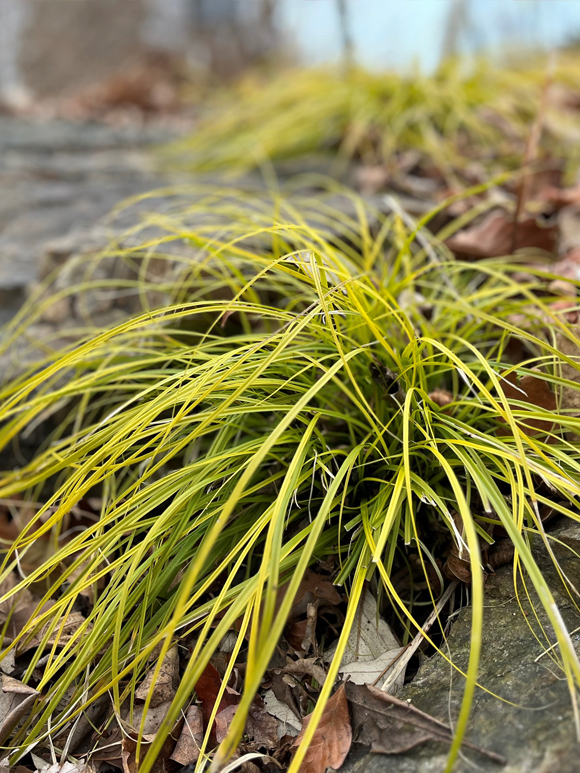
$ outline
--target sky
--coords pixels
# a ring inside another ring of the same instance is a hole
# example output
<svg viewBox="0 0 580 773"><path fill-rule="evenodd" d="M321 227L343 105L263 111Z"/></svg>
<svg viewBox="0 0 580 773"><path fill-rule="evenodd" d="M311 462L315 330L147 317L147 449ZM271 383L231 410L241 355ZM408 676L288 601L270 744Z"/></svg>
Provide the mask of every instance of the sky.
<svg viewBox="0 0 580 773"><path fill-rule="evenodd" d="M418 64L424 71L432 70L440 59L446 27L451 13L455 13L462 0L346 0L357 61L362 65L375 69L390 67L409 69ZM580 0L464 0L468 20L460 39L460 49L469 52L484 49L495 51L503 47L514 49L529 46L548 48L567 42L575 35L580 37ZM280 24L293 35L303 64L317 64L338 60L341 54L341 41L335 0L279 0Z"/></svg>

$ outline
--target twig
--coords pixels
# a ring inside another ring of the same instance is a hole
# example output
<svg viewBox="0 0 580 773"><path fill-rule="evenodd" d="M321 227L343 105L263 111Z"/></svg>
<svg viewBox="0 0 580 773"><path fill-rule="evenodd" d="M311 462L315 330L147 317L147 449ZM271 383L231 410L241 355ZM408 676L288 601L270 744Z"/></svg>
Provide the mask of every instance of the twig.
<svg viewBox="0 0 580 773"><path fill-rule="evenodd" d="M433 624L438 618L441 611L454 592L459 583L459 580L454 580L449 586L444 593L431 614L424 623L421 629L410 643L383 671L373 683L375 686L379 681L396 662L399 663L386 680L381 689L386 693L395 684L400 675L404 672L410 660L424 639L427 632Z"/></svg>

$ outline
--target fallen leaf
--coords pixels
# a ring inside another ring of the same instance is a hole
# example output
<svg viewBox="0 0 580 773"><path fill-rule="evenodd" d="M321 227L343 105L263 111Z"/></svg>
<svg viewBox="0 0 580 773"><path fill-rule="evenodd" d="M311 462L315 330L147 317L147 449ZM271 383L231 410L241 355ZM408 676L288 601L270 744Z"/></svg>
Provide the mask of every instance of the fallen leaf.
<svg viewBox="0 0 580 773"><path fill-rule="evenodd" d="M304 651L303 644L307 638L307 630L309 627L309 621L306 619L291 621L289 625L286 627L284 635L287 642L295 651Z"/></svg>
<svg viewBox="0 0 580 773"><path fill-rule="evenodd" d="M307 604L307 615L306 624L302 640L300 644L300 648L304 653L308 653L311 649L315 654L318 654L318 647L316 639L316 627L318 619L318 611L319 599L316 602Z"/></svg>
<svg viewBox="0 0 580 773"><path fill-rule="evenodd" d="M137 743L132 736L137 734L133 732L130 736L124 735L122 737L120 759L124 773L138 773L139 769L135 755ZM175 745L175 742L170 734L166 739L151 768L151 773L167 773L174 768L170 761L170 756ZM141 761L146 754L149 744L154 740L154 735L148 735L144 734L142 738ZM118 766L118 759L111 762Z"/></svg>
<svg viewBox="0 0 580 773"><path fill-rule="evenodd" d="M342 684L327 702L318 725L300 767L301 773L324 773L327 768L340 769L350 749L352 741L352 731L346 694ZM293 747L299 746L313 714L309 714L303 721L301 733L294 739Z"/></svg>
<svg viewBox="0 0 580 773"><path fill-rule="evenodd" d="M45 648L54 646L59 647L63 647L77 634L78 630L85 621L84 616L78 612L73 612L68 615L63 625L63 617L57 623L45 644ZM43 626L41 630L30 639L25 639L17 648L17 655L20 655L39 646L49 628L53 623L50 621ZM47 610L54 602L43 606L38 615ZM84 632L86 634L92 629L92 625L88 625ZM33 605L30 614L34 613L37 608Z"/></svg>
<svg viewBox="0 0 580 773"><path fill-rule="evenodd" d="M218 672L212 664L208 663L197 682L195 686L196 694L202 705L202 711L205 727L209 724L212 712L215 705L222 682ZM236 692L226 687L218 708L218 713L222 711L229 706L238 704L241 696Z"/></svg>
<svg viewBox="0 0 580 773"><path fill-rule="evenodd" d="M429 399L430 399L437 405L442 408L443 408L450 404L453 400L453 396L448 390L442 389L436 389L428 394Z"/></svg>
<svg viewBox="0 0 580 773"><path fill-rule="evenodd" d="M497 542L490 546L488 550L487 561L487 565L493 570L510 563L514 559L515 549L513 542L509 539L505 539Z"/></svg>
<svg viewBox="0 0 580 773"><path fill-rule="evenodd" d="M274 669L273 673L278 672L283 674L302 675L307 675L313 677L321 687L326 679L326 670L316 663L317 658L301 658L296 661L291 661L286 664L282 670Z"/></svg>
<svg viewBox="0 0 580 773"><path fill-rule="evenodd" d="M471 563L468 551L462 545L461 549L454 540L450 549L450 553L444 565L443 569L445 576L451 579L456 579L465 584L471 584ZM465 532L461 515L456 511L452 511L451 516L456 527L456 531L465 540Z"/></svg>
<svg viewBox="0 0 580 773"><path fill-rule="evenodd" d="M350 681L356 684L372 684L384 674L390 665L395 663L401 654L403 648L399 647L395 649L387 651L378 658L368 661L356 661L346 666L341 666L339 673L344 677L350 677ZM396 686L395 684L395 690L402 686L404 679L404 673Z"/></svg>
<svg viewBox="0 0 580 773"><path fill-rule="evenodd" d="M317 599L321 604L334 605L338 605L341 601L341 596L336 587L328 577L307 570L299 586L290 611L290 618L297 617L307 613L308 609L308 605L314 603ZM286 593L287 587L280 588L279 596L277 600L277 608L279 608Z"/></svg>
<svg viewBox="0 0 580 773"><path fill-rule="evenodd" d="M143 727L143 736L154 736L157 732L171 707L172 701L169 700L155 706L149 706ZM144 705L140 704L135 706L133 712L131 720L129 724L130 716L126 715L123 718L131 727L137 730L141 727L144 709Z"/></svg>
<svg viewBox="0 0 580 773"><path fill-rule="evenodd" d="M444 565L444 575L450 579L456 579L465 584L469 585L471 582L471 571L470 567L471 563L469 559L459 558L457 545L453 544L451 548L451 551Z"/></svg>
<svg viewBox="0 0 580 773"><path fill-rule="evenodd" d="M374 681L400 652L401 648L385 619L377 616L377 602L371 593L367 591L359 603L351 631L349 635L339 671L343 675L350 676L356 684L361 684ZM327 663L331 660L336 650L336 644L325 653L324 659ZM404 679L404 672L395 688L402 686Z"/></svg>
<svg viewBox="0 0 580 773"><path fill-rule="evenodd" d="M502 374L502 389L508 401L516 400L520 402L525 402L548 411L556 411L556 399L548 382L531 374L524 375L519 381L516 373L513 371L507 374ZM540 419L521 419L518 424L526 435L532 436L540 431L549 432L555 426L553 422Z"/></svg>
<svg viewBox="0 0 580 773"><path fill-rule="evenodd" d="M443 567L444 574L450 579L457 580L468 585L471 583L471 561L469 552L463 544L460 548L454 540L451 546L449 555ZM457 511L452 511L451 516L456 527L455 531L462 537L464 544L466 539L462 516ZM486 555L490 544L480 536L479 539L480 549L483 555ZM493 527L488 527L491 533L493 533Z"/></svg>
<svg viewBox="0 0 580 773"><path fill-rule="evenodd" d="M453 739L453 733L444 723L391 695L369 685L363 686L347 683L345 687L353 719L354 738L357 742L370 747L373 752L385 754L400 754L428 741L451 743ZM476 750L497 762L505 764L504 758L497 754L484 750L464 740L463 745Z"/></svg>
<svg viewBox="0 0 580 773"><path fill-rule="evenodd" d="M78 761L73 763L68 761L61 763L39 765L37 768L37 773L90 773L92 769L89 763L83 760ZM17 773L18 767L13 773Z"/></svg>
<svg viewBox="0 0 580 773"><path fill-rule="evenodd" d="M309 700L309 696L303 686L291 675L285 674L280 670L272 672L272 689L277 699L289 707L297 717L301 717L306 712L306 708Z"/></svg>
<svg viewBox="0 0 580 773"><path fill-rule="evenodd" d="M175 645L169 649L162 662L161 667L153 688L150 706L155 707L164 702L172 700L179 685L179 659L177 646ZM135 699L145 702L151 689L155 673L156 663L146 676L144 680L135 692Z"/></svg>
<svg viewBox="0 0 580 773"><path fill-rule="evenodd" d="M265 748L269 750L276 749L278 742L277 723L276 719L254 703L250 707L244 730L245 735L259 748ZM235 705L230 705L218 713L215 722L215 731L217 742L221 743L226 736L232 721L239 707Z"/></svg>
<svg viewBox="0 0 580 773"><path fill-rule="evenodd" d="M458 233L447 239L446 244L453 252L477 258L500 257L511 253L514 240L514 224L513 219L503 212L494 211L490 213L479 223ZM535 217L528 217L517 223L515 243L516 249L533 248L553 252L556 242L556 228L555 224L541 225Z"/></svg>
<svg viewBox="0 0 580 773"><path fill-rule="evenodd" d="M0 692L0 745L4 744L19 721L24 716L40 694L38 691L7 675L2 674L2 688Z"/></svg>
<svg viewBox="0 0 580 773"><path fill-rule="evenodd" d="M107 712L110 707L110 699L107 693L93 700L79 716L74 723L72 730L70 725L65 725L60 733L58 731L54 736L55 739L64 736L68 747L69 754L74 755L77 750L86 737L95 730L93 729L99 726L104 719Z"/></svg>
<svg viewBox="0 0 580 773"><path fill-rule="evenodd" d="M301 728L301 722L287 704L279 700L271 688L264 694L264 700L267 712L280 721L277 731L279 739L286 735L297 736Z"/></svg>
<svg viewBox="0 0 580 773"><path fill-rule="evenodd" d="M189 708L186 714L183 727L175 748L170 759L179 764L185 766L192 764L198 760L204 735L203 726L203 717L201 709L198 705L193 704Z"/></svg>
<svg viewBox="0 0 580 773"><path fill-rule="evenodd" d="M0 604L0 624L3 628L7 622L5 636L13 640L20 634L23 628L29 620L32 613L36 607L32 594L27 587ZM9 593L22 581L15 572L11 572L0 585L0 597ZM0 669L5 673L11 673L14 665L15 650L11 650L6 659L1 662Z"/></svg>

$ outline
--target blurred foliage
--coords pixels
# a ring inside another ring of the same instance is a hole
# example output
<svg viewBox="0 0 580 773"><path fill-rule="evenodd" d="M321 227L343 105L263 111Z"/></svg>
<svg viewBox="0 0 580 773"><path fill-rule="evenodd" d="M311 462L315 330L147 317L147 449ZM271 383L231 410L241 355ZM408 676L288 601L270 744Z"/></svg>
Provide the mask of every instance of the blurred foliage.
<svg viewBox="0 0 580 773"><path fill-rule="evenodd" d="M343 70L313 69L283 71L270 78L253 73L233 88L216 93L194 134L170 147L168 157L181 166L198 171L226 170L240 175L270 160L279 161L307 154L326 154L338 169L354 158L366 165L396 166L398 155L409 150L419 151L447 175L467 168L471 161L486 164L487 170L513 168L520 164L530 126L539 108L541 93L548 78L552 84L544 121L543 153L564 156L574 165L578 154L574 149L580 134L580 91L577 86L580 74L580 56L564 53L554 74L545 61L528 66L497 68L482 59L471 64L455 59L447 61L432 75L399 75L393 72L373 73L357 68Z"/></svg>

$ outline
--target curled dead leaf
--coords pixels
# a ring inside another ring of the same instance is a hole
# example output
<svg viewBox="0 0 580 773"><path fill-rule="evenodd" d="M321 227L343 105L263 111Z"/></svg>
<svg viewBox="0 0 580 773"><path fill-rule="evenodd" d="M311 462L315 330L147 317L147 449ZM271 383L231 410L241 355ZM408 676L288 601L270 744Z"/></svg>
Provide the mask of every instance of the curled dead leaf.
<svg viewBox="0 0 580 773"><path fill-rule="evenodd" d="M277 720L262 708L254 702L250 707L246 721L244 732L250 741L253 741L256 747L272 750L278 746ZM230 705L218 713L215 722L215 731L217 742L221 743L226 736L232 721L239 707L235 705Z"/></svg>
<svg viewBox="0 0 580 773"><path fill-rule="evenodd" d="M433 401L437 405L442 408L444 408L448 405L453 402L453 396L448 390L442 389L436 389L428 394L429 399Z"/></svg>

